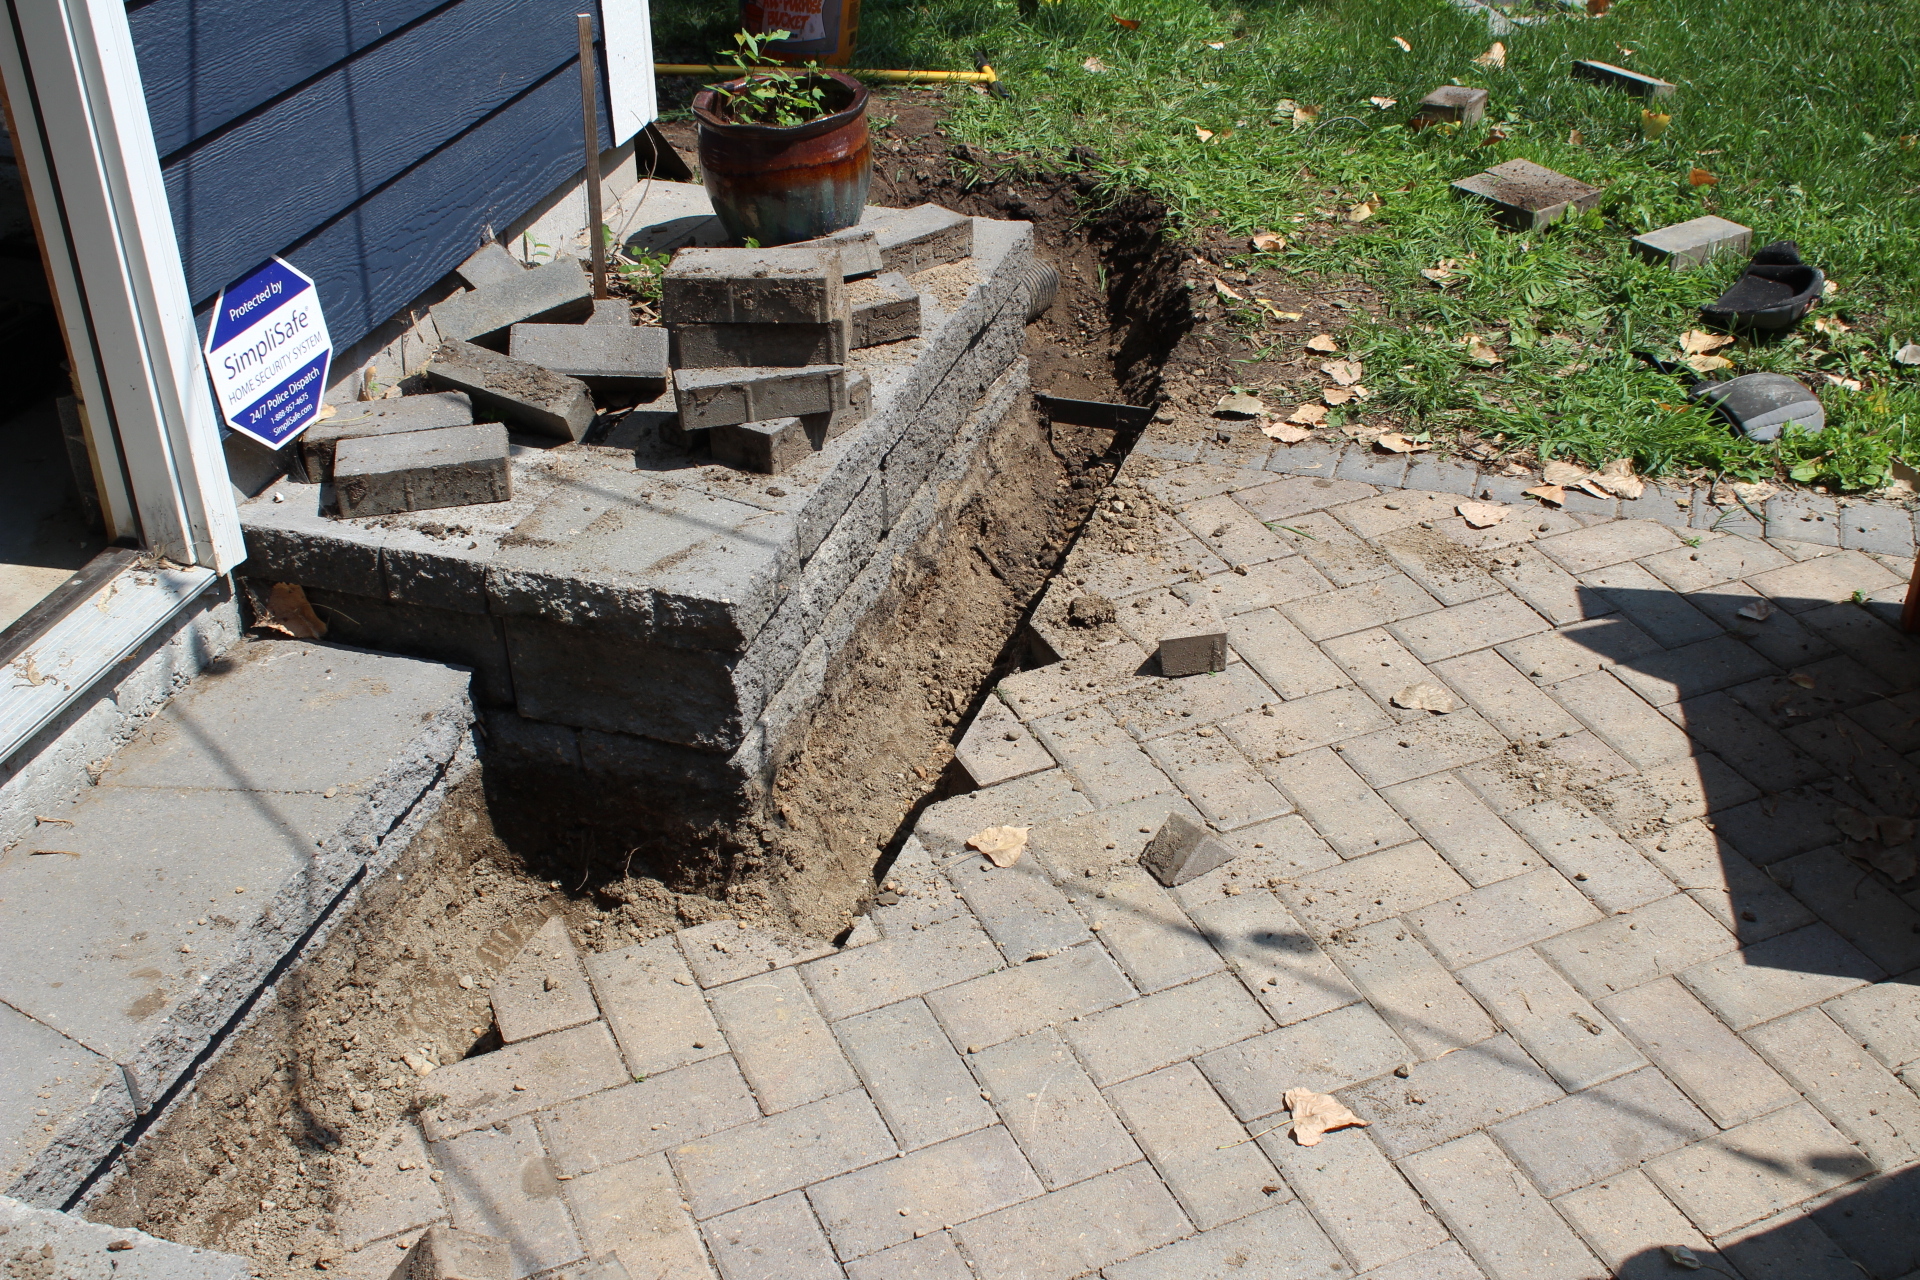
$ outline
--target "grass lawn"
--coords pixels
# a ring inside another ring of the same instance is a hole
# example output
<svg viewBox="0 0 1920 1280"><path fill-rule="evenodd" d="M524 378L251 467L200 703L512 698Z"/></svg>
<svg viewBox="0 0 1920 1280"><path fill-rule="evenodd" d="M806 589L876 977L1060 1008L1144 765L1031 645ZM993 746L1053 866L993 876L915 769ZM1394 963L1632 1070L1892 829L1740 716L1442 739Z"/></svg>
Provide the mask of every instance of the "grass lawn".
<svg viewBox="0 0 1920 1280"><path fill-rule="evenodd" d="M1076 145L1099 153L1114 187L1145 188L1165 201L1187 233L1278 231L1294 243L1246 263L1307 274L1356 274L1386 296L1390 314L1345 335L1376 398L1440 440L1461 427L1597 466L1626 454L1646 473L1712 471L1743 479L1782 478L1858 491L1886 484L1890 457L1920 458L1920 371L1891 357L1920 331L1920 7L1901 0L1705 0L1691 4L1620 0L1602 17L1541 0L1505 35L1505 66L1475 63L1493 44L1485 19L1437 0L1217 5L1198 0L1071 0L1023 7L1008 0L869 0L863 14L861 65L960 67L988 58L1013 90L1007 98L955 91L949 129L959 138L1051 169ZM1684 404L1677 382L1634 359L1635 348L1677 357L1677 338L1740 269L1734 258L1678 274L1629 254L1632 235L1706 213L1752 226L1756 244L1790 238L1838 287L1789 338L1724 349L1734 365L1715 377L1765 369L1802 377L1826 402L1828 430L1760 447ZM1451 180L1520 156L1607 189L1600 209L1542 232L1509 233L1448 191ZM1673 120L1656 138L1642 127L1643 100L1568 78L1574 58L1598 58L1678 83L1678 93L1653 105ZM1491 91L1487 121L1456 130L1403 128L1413 103L1451 81ZM731 16L661 12L663 45L714 46ZM1504 358L1491 367L1468 357L1470 333ZM1420 274L1449 259L1453 276L1443 287ZM1312 123L1297 126L1292 104L1319 110ZM1333 222L1348 234L1300 234ZM1719 180L1694 186L1695 168Z"/></svg>

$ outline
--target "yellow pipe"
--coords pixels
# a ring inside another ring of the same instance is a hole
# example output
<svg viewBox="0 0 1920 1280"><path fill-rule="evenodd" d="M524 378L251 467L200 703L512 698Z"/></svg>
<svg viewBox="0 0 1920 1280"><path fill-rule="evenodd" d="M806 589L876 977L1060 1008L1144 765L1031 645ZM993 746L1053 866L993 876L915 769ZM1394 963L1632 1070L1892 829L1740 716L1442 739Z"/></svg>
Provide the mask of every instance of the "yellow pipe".
<svg viewBox="0 0 1920 1280"><path fill-rule="evenodd" d="M845 73L856 77L904 83L997 83L998 77L989 64L977 72L920 70L852 70ZM658 75L705 75L717 73L737 75L740 69L733 66L697 64L656 64L653 68ZM755 71L781 71L796 73L805 69L796 67L759 67Z"/></svg>

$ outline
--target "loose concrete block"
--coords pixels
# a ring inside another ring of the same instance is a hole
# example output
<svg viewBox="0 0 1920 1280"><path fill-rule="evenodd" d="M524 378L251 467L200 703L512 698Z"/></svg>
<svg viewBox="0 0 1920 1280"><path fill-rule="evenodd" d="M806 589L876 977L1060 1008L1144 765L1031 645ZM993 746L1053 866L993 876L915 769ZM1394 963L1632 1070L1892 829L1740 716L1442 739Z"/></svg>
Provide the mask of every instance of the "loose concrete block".
<svg viewBox="0 0 1920 1280"><path fill-rule="evenodd" d="M883 269L875 231L868 227L853 227L826 237L793 243L784 247L792 248L835 249L841 253L843 276L848 279L875 274Z"/></svg>
<svg viewBox="0 0 1920 1280"><path fill-rule="evenodd" d="M445 1226L435 1226L428 1229L407 1253L392 1274L389 1280L511 1280L512 1260L507 1242L497 1237Z"/></svg>
<svg viewBox="0 0 1920 1280"><path fill-rule="evenodd" d="M576 260L560 259L454 296L432 307L430 314L441 337L448 341L472 341L502 336L513 324L527 321L578 322L592 313L592 290L586 274Z"/></svg>
<svg viewBox="0 0 1920 1280"><path fill-rule="evenodd" d="M869 416L872 400L872 384L867 374L857 371L849 371L844 383L844 392L821 427L816 443L816 448L864 423ZM809 420L810 424L818 420L817 416Z"/></svg>
<svg viewBox="0 0 1920 1280"><path fill-rule="evenodd" d="M1576 60L1571 67L1572 78L1620 90L1633 95L1648 98L1660 98L1672 95L1677 87L1672 83L1614 65L1594 60Z"/></svg>
<svg viewBox="0 0 1920 1280"><path fill-rule="evenodd" d="M1447 84L1438 88L1420 101L1414 119L1423 124L1446 123L1472 124L1484 119L1489 95L1487 90Z"/></svg>
<svg viewBox="0 0 1920 1280"><path fill-rule="evenodd" d="M549 1110L564 1102L625 1083L630 1077L604 1024L595 1023L513 1044L487 1054L442 1066L420 1086L422 1095L436 1095L442 1100L423 1115L425 1133L434 1142L536 1111Z"/></svg>
<svg viewBox="0 0 1920 1280"><path fill-rule="evenodd" d="M587 978L563 921L557 917L549 920L522 949L502 977L490 989L490 1000L502 1039L508 1044L591 1021L599 1016Z"/></svg>
<svg viewBox="0 0 1920 1280"><path fill-rule="evenodd" d="M1604 191L1523 159L1515 159L1455 182L1451 186L1460 195L1481 199L1493 206L1495 220L1513 229L1528 230L1545 226L1571 212L1592 209L1598 202Z"/></svg>
<svg viewBox="0 0 1920 1280"><path fill-rule="evenodd" d="M697 369L732 367L796 367L844 363L853 345L854 323L845 316L820 323L752 323L684 324L672 328L672 368Z"/></svg>
<svg viewBox="0 0 1920 1280"><path fill-rule="evenodd" d="M483 245L453 271L471 288L477 290L490 285L510 281L525 273L526 265L517 259L503 246L495 241Z"/></svg>
<svg viewBox="0 0 1920 1280"><path fill-rule="evenodd" d="M464 425L473 422L471 398L461 392L436 392L387 400L358 402L338 407L335 415L311 426L300 437L301 456L311 482L330 483L336 448L342 440Z"/></svg>
<svg viewBox="0 0 1920 1280"><path fill-rule="evenodd" d="M738 367L674 370L673 382L683 431L828 412L847 404L846 370L837 364L786 369Z"/></svg>
<svg viewBox="0 0 1920 1280"><path fill-rule="evenodd" d="M973 219L929 203L901 210L883 212L863 219L859 229L875 231L883 269L910 275L937 266L967 258L973 254L974 230Z"/></svg>
<svg viewBox="0 0 1920 1280"><path fill-rule="evenodd" d="M1208 873L1230 861L1236 856L1234 849L1216 837L1205 827L1176 812L1171 814L1141 856L1141 864L1165 886L1174 887Z"/></svg>
<svg viewBox="0 0 1920 1280"><path fill-rule="evenodd" d="M848 290L853 330L852 347L861 348L917 337L921 331L921 299L903 274L888 272L869 279L852 282Z"/></svg>
<svg viewBox="0 0 1920 1280"><path fill-rule="evenodd" d="M806 421L798 417L782 417L768 420L713 427L708 435L713 457L716 462L764 474L781 474L811 455L814 451ZM809 415L822 420L830 415Z"/></svg>
<svg viewBox="0 0 1920 1280"><path fill-rule="evenodd" d="M593 300L593 311L584 323L590 325L625 326L633 324L632 304L623 297L613 297Z"/></svg>
<svg viewBox="0 0 1920 1280"><path fill-rule="evenodd" d="M349 518L508 501L511 495L507 432L501 424L474 424L416 432L359 438L342 442L336 453L334 481L341 517Z"/></svg>
<svg viewBox="0 0 1920 1280"><path fill-rule="evenodd" d="M827 323L847 315L844 281L838 250L817 248L725 249L681 249L662 276L660 314L665 325L761 323Z"/></svg>
<svg viewBox="0 0 1920 1280"><path fill-rule="evenodd" d="M1171 678L1223 671L1226 665L1226 631L1218 617L1207 610L1194 610L1190 616L1178 620L1158 638L1157 657L1162 675Z"/></svg>
<svg viewBox="0 0 1920 1280"><path fill-rule="evenodd" d="M437 387L468 393L475 405L497 416L505 422L539 434L567 440L579 440L595 417L592 400L585 383L462 341L448 341L439 348L424 374Z"/></svg>
<svg viewBox="0 0 1920 1280"><path fill-rule="evenodd" d="M1632 248L1640 256L1654 263L1665 262L1675 271L1699 265L1719 253L1748 254L1752 237L1751 229L1723 218L1708 215L1646 233L1633 239Z"/></svg>
<svg viewBox="0 0 1920 1280"><path fill-rule="evenodd" d="M509 352L512 357L585 382L590 386L611 389L662 388L668 375L668 334L664 328L635 326L527 324L511 326Z"/></svg>

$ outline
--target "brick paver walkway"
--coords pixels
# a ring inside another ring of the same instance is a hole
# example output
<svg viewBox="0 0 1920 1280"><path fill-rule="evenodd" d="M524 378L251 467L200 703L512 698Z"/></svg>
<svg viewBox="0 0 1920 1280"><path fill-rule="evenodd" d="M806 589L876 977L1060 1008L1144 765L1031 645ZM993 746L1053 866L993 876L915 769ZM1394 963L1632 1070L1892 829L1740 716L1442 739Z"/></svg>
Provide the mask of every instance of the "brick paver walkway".
<svg viewBox="0 0 1920 1280"><path fill-rule="evenodd" d="M617 1257L630 1280L968 1280L1363 1277L1367 1280L1554 1280L1680 1274L1669 1246L1745 1280L1902 1277L1920 1267L1920 921L1913 880L1892 881L1920 797L1917 649L1887 623L1903 589L1913 530L1896 508L1775 499L1764 532L1743 509L1653 489L1637 503L1553 512L1526 502L1493 528L1471 530L1453 507L1470 490L1513 501L1529 480L1487 481L1459 466L1310 448L1211 462L1148 442L1137 451L1033 623L1063 660L1008 679L976 720L962 757L987 786L928 810L852 946L807 949L725 922L580 960L556 923L531 943L495 996L507 1048L437 1070L420 1085L440 1102L373 1152L342 1228L358 1251L335 1269L381 1277L422 1224L437 1220L512 1238L520 1273L582 1274ZM1168 892L1135 865L1150 835L1173 809L1203 817L1240 851L1227 867ZM1165 681L1148 662L1163 621L1201 601L1225 615L1234 660L1225 673ZM1283 1092L1300 1086L1336 1093L1371 1124L1300 1147L1284 1131ZM966 852L967 837L1001 824L1031 825L1028 854L1007 870ZM1064 619L1073 598L1094 591L1117 603L1117 621L1082 629ZM1400 708L1395 695L1425 681L1455 695L1451 714ZM1888 844L1847 839L1843 809L1879 819Z"/></svg>

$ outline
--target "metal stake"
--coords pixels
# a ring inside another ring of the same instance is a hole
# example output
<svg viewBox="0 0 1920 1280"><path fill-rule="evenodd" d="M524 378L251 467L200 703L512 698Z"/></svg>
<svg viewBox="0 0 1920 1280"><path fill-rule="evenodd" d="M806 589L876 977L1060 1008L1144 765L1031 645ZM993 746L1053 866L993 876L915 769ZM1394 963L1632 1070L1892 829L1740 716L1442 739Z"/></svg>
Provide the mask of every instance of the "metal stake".
<svg viewBox="0 0 1920 1280"><path fill-rule="evenodd" d="M599 160L597 106L597 64L594 52L594 35L592 17L587 13L577 14L585 150L585 180L593 298L607 299L605 247L602 230L602 198Z"/></svg>

